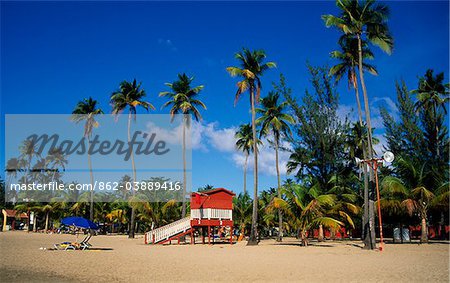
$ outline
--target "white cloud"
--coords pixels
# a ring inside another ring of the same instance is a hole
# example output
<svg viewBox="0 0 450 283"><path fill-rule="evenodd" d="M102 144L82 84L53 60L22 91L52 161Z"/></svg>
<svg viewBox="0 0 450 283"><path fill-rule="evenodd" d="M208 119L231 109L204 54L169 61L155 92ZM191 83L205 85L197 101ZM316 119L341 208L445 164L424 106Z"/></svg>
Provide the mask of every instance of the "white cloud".
<svg viewBox="0 0 450 283"><path fill-rule="evenodd" d="M373 105L377 104L384 104L388 110L388 111L393 112L397 112L398 110L398 109L395 103L391 98L385 96L383 97L375 97L372 99L372 103ZM381 105L377 105L379 106Z"/></svg>
<svg viewBox="0 0 450 283"><path fill-rule="evenodd" d="M271 176L276 176L276 160L275 151L270 145L267 139L263 139L263 145L259 147L258 160L258 169L260 173ZM279 150L279 169L281 175L286 175L286 166L289 159L290 153L285 151ZM236 152L232 155L232 159L235 165L240 168L243 168L245 163L245 157L244 153L240 152ZM253 155L250 155L248 161L248 172L253 171L254 167ZM281 146L290 149L291 147L289 143L283 142Z"/></svg>
<svg viewBox="0 0 450 283"><path fill-rule="evenodd" d="M208 141L208 143L216 149L222 152L233 152L236 150L235 145L235 136L236 128L233 127L221 129L218 127L218 123L209 123L205 128L205 135Z"/></svg>
<svg viewBox="0 0 450 283"><path fill-rule="evenodd" d="M373 147L376 153L376 156L382 156L385 151L387 151L384 149L388 147L386 138L382 135L374 135L374 138L377 138L379 141L379 143L375 145L373 145Z"/></svg>
<svg viewBox="0 0 450 283"><path fill-rule="evenodd" d="M372 99L371 106L372 127L378 129L384 129L383 120L380 111L380 106L384 106L387 110L394 118L395 119L398 115L398 109L394 102L391 98L384 96L382 97L375 97Z"/></svg>
<svg viewBox="0 0 450 283"><path fill-rule="evenodd" d="M208 152L215 150L224 154L228 154L230 162L235 166L243 169L245 161L245 154L236 149L234 137L237 127L220 128L218 122L205 123L193 121L191 125L190 133L188 132L191 138L187 140L187 148ZM263 145L259 147L258 163L259 173L271 176L276 176L275 152L267 139L263 139ZM182 125L169 129L156 126L154 123L150 122L147 125L148 132L156 133L159 138L166 141L171 144L181 145L182 141ZM286 165L289 159L290 152L280 150L279 155L279 167L281 175L286 175ZM248 160L248 172L253 171L254 165L252 154ZM290 149L290 143L284 142L280 146Z"/></svg>
<svg viewBox="0 0 450 283"><path fill-rule="evenodd" d="M182 141L183 129L181 124L173 128L165 128L157 126L154 122L148 122L146 126L149 133L154 133L162 140L174 145L181 145ZM207 147L202 143L202 135L204 131L204 126L199 123L194 121L191 125L191 127L186 129L186 148L191 149L207 151Z"/></svg>
<svg viewBox="0 0 450 283"><path fill-rule="evenodd" d="M383 120L380 113L380 106L385 106L389 113L395 118L398 116L398 109L394 101L388 97L385 96L381 97L374 97L370 103L371 117L371 123L372 127L378 130L384 130ZM337 110L337 114L340 119L344 121L346 117L353 123L358 121L358 113L356 104L352 105L340 104ZM365 110L362 104L362 111L363 119L365 122ZM363 103L363 101L360 102Z"/></svg>
<svg viewBox="0 0 450 283"><path fill-rule="evenodd" d="M338 107L337 111L337 115L341 121L345 121L347 118L351 123L358 121L358 117L356 107L351 106L353 105L340 104Z"/></svg>

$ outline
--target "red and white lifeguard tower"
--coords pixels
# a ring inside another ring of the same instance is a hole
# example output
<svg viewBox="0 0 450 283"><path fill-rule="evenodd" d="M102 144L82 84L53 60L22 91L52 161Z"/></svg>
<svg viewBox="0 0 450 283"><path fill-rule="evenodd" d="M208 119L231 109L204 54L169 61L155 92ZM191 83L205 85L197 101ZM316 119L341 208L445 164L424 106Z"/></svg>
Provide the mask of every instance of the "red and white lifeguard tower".
<svg viewBox="0 0 450 283"><path fill-rule="evenodd" d="M202 242L205 243L204 233L204 229L207 229L208 243L211 243L211 231L218 227L230 227L230 243L233 243L232 231L233 231L232 208L232 201L235 194L232 192L223 188L217 188L211 190L191 193L190 203L191 207L190 216L150 231L145 234L145 244L160 244L169 243L173 240L178 240L178 244L181 237L190 234L191 238L191 244L195 243L194 233L196 229L201 231L202 238Z"/></svg>

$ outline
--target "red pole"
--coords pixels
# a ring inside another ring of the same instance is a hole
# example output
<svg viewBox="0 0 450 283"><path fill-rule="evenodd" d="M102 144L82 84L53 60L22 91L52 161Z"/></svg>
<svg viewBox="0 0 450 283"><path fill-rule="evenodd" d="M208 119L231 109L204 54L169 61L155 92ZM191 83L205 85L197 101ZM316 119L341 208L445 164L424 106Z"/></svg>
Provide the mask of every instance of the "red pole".
<svg viewBox="0 0 450 283"><path fill-rule="evenodd" d="M377 204L378 210L379 225L380 233L380 251L382 251L384 246L383 238L382 221L381 211L380 200L380 196L379 187L377 170L378 166L378 160L375 160L374 167L375 174L376 192L377 193L378 205Z"/></svg>

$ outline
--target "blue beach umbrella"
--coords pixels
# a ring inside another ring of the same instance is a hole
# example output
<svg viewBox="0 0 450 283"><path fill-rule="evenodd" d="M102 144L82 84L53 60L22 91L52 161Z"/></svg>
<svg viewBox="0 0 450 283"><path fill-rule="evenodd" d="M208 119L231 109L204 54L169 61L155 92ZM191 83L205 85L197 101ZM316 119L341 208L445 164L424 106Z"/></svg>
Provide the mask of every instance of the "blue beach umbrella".
<svg viewBox="0 0 450 283"><path fill-rule="evenodd" d="M93 222L89 220L82 217L73 216L71 217L67 217L61 220L61 223L68 226L74 226L80 228L90 229L97 230L99 229L97 225Z"/></svg>

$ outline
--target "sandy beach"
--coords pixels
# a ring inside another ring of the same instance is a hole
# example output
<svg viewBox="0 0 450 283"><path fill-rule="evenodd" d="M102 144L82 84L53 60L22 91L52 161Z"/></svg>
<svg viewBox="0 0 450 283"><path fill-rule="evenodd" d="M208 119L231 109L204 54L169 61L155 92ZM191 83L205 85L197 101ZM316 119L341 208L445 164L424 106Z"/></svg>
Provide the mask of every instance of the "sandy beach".
<svg viewBox="0 0 450 283"><path fill-rule="evenodd" d="M91 241L95 249L86 251L62 251L42 250L41 247L51 248L54 243L76 240L75 235L54 235L19 232L0 232L0 282L21 281L57 281L62 282L87 281L119 281L123 282L164 281L291 281L317 282L325 280L359 282L449 282L449 244L435 243L426 245L410 244L387 245L384 252L362 250L359 242L325 242L302 248L295 239L286 239L281 245L272 240L262 241L259 246L247 247L243 241L232 246L227 244L205 245L178 245L156 246L144 245L142 235L132 240L124 236L96 236Z"/></svg>

